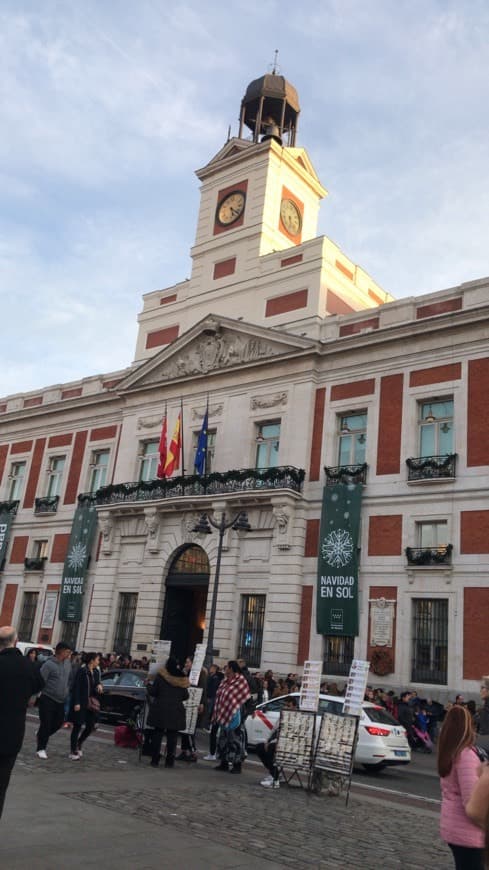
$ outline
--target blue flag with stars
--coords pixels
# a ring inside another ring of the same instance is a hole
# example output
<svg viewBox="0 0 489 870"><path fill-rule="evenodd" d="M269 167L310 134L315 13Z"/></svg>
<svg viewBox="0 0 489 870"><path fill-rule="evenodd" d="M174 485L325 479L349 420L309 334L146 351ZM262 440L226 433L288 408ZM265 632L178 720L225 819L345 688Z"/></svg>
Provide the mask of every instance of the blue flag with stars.
<svg viewBox="0 0 489 870"><path fill-rule="evenodd" d="M207 441L208 443L208 410L206 409L198 439L196 452L195 455L194 467L197 474L204 474L206 469Z"/></svg>

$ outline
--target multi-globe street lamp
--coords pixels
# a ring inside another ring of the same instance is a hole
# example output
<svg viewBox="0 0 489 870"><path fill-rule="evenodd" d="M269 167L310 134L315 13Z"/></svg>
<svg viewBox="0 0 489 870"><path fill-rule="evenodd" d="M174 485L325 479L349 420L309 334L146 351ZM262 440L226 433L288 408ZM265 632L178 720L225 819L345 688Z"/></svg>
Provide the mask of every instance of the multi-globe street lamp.
<svg viewBox="0 0 489 870"><path fill-rule="evenodd" d="M206 513L203 513L193 529L193 533L206 534L212 534L212 527L218 531L219 536L216 565L215 571L207 640L206 654L204 664L208 669L213 662L214 650L214 635L218 593L224 534L230 528L236 531L250 532L251 528L246 512L240 511L228 520L226 513L223 509L218 522Z"/></svg>

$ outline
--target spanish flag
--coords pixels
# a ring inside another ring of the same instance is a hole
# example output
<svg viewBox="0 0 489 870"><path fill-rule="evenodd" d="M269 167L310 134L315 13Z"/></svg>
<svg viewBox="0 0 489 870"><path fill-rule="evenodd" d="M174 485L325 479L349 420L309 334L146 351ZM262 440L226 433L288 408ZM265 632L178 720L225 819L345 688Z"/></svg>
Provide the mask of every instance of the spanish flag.
<svg viewBox="0 0 489 870"><path fill-rule="evenodd" d="M168 449L164 473L166 478L170 478L174 471L179 469L180 465L181 439L181 412L180 412L177 419L174 430Z"/></svg>
<svg viewBox="0 0 489 870"><path fill-rule="evenodd" d="M165 413L163 418L159 446L158 450L159 454L159 462L157 470L157 478L161 479L166 476L165 467L167 460L167 413L165 408Z"/></svg>

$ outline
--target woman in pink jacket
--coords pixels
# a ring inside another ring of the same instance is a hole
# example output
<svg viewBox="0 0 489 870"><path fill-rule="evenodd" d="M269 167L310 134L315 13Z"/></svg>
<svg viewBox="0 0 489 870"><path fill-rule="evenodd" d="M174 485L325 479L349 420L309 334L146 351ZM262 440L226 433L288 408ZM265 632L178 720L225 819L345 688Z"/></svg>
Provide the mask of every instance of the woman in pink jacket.
<svg viewBox="0 0 489 870"><path fill-rule="evenodd" d="M464 706L454 705L447 713L439 736L438 747L438 771L440 776L442 798L440 828L441 838L447 842L454 856L456 870L484 870L484 835L480 828L471 821L467 815L465 809L477 782L480 765L479 759L474 748L474 729L469 711Z"/></svg>

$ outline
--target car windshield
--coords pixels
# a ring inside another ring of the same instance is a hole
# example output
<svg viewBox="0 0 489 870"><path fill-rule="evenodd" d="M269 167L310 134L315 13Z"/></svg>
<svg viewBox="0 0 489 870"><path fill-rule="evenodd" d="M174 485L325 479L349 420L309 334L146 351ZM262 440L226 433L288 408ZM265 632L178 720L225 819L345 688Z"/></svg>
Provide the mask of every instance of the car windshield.
<svg viewBox="0 0 489 870"><path fill-rule="evenodd" d="M364 712L368 717L372 721L377 723L393 725L399 725L398 721L389 713L383 708L378 707L364 707Z"/></svg>
<svg viewBox="0 0 489 870"><path fill-rule="evenodd" d="M123 686L137 687L141 687L145 685L145 680L137 674L129 672L121 675L120 683L119 684Z"/></svg>

